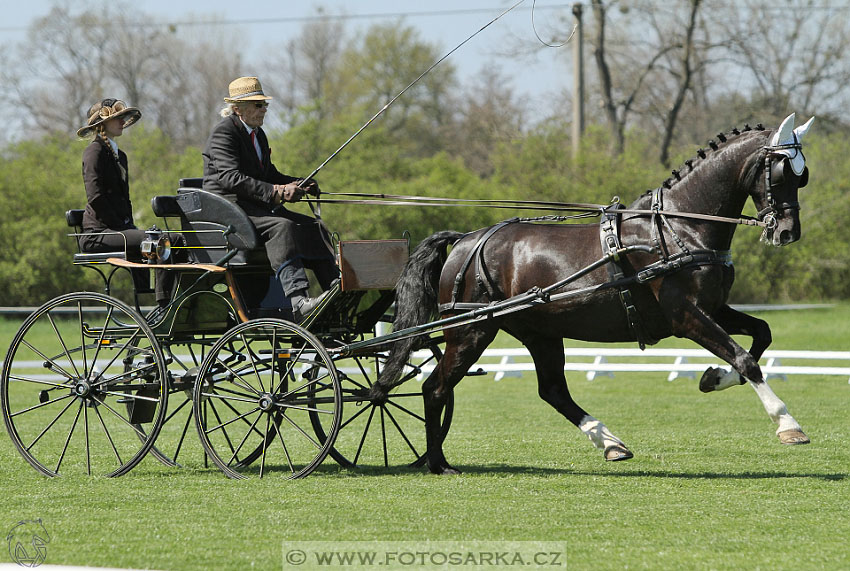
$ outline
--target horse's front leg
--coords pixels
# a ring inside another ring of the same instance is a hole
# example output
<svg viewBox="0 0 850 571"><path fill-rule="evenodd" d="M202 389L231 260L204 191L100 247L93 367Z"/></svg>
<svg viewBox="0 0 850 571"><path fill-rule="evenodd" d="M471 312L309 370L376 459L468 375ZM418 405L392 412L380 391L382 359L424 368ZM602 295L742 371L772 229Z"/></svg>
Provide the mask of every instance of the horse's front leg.
<svg viewBox="0 0 850 571"><path fill-rule="evenodd" d="M738 345L720 325L707 314L692 304L688 304L684 309L682 318L674 322L673 331L675 335L691 339L731 365L735 371L749 382L759 397L768 415L778 426L776 433L783 444L805 444L810 442L797 421L790 415L784 402L777 397L764 379L759 365L755 357Z"/></svg>
<svg viewBox="0 0 850 571"><path fill-rule="evenodd" d="M749 353L757 363L772 341L772 335L769 325L765 321L733 309L727 305L723 305L714 315L717 324L729 335L746 335L751 337L753 341ZM704 393L723 390L729 387L746 384L746 379L735 370L727 371L723 369L711 367L705 371L700 381L699 388Z"/></svg>

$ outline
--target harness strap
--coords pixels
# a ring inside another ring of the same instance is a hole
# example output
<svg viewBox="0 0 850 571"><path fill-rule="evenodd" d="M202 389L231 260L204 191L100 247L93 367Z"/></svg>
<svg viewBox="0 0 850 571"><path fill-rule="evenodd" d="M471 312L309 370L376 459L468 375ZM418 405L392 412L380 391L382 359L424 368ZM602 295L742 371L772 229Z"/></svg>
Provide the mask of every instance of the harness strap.
<svg viewBox="0 0 850 571"><path fill-rule="evenodd" d="M647 343L651 345L659 342L647 333L633 299L632 293L625 278L625 274L621 265L618 253L623 247L619 236L619 224L622 217L615 212L622 207L618 204L614 204L603 210L600 226L600 236L603 253L609 257L610 262L607 267L611 283L622 283L617 289L620 300L627 317L629 328L643 351Z"/></svg>
<svg viewBox="0 0 850 571"><path fill-rule="evenodd" d="M477 282L486 288L492 296L492 290L488 284L484 283L483 272L483 248L486 243L497 231L510 224L518 222L520 218L513 218L501 222L490 228L481 236L475 245L469 252L455 278L452 293L451 302L448 304L441 304L439 308L440 312L452 311L458 308L457 297L463 284L465 275L471 264L473 259L478 257L476 264L476 278Z"/></svg>

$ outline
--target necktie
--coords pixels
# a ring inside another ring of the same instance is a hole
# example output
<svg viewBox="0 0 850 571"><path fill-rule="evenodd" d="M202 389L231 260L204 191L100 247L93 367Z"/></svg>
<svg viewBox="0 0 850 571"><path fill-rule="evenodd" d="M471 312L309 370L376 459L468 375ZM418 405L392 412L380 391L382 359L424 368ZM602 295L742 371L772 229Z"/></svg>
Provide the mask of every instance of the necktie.
<svg viewBox="0 0 850 571"><path fill-rule="evenodd" d="M262 157L260 148L256 140L256 129L251 129L250 134L251 140L258 157L258 158L262 164Z"/></svg>

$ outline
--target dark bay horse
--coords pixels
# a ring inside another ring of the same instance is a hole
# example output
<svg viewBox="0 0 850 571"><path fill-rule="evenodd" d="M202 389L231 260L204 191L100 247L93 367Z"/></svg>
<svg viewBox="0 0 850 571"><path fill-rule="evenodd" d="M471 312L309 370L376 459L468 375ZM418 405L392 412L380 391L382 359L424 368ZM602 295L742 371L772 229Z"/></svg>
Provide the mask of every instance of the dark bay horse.
<svg viewBox="0 0 850 571"><path fill-rule="evenodd" d="M806 444L809 439L765 381L757 361L771 342L770 327L764 321L732 309L726 301L735 276L729 252L736 225L748 198L752 199L764 224L763 240L777 247L800 239L798 190L809 178L801 142L813 120L795 130L793 113L774 131L749 127L723 134L658 189L644 194L622 212L603 217L608 227L603 233L598 224L563 224L507 223L465 234L445 230L426 239L416 247L397 285L396 331L432 321L438 307L443 318L558 283L568 276L579 275L554 292L574 291L576 295L537 304L517 312L445 329L445 353L423 385L429 469L435 473L458 473L444 457L439 420L448 395L502 329L524 343L534 360L540 397L578 427L610 462L633 457L624 443L571 399L564 374L563 338L597 342L638 341L642 346L673 335L691 339L731 365L732 371L711 367L701 376L700 389L705 393L749 382L758 395L784 444ZM371 393L378 400L393 387L417 340L410 338L394 343L386 367ZM754 339L748 352L729 336L742 333ZM614 252L604 264L593 264Z"/></svg>

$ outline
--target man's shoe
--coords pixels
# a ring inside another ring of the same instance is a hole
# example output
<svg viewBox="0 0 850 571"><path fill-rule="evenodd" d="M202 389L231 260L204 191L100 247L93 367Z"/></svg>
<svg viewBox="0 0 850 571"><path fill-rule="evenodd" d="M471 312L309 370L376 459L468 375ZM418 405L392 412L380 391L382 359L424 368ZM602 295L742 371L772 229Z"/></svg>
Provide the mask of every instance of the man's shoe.
<svg viewBox="0 0 850 571"><path fill-rule="evenodd" d="M296 303L292 309L293 315L295 322L300 323L304 321L322 302L328 296L329 290L316 297L312 298L308 297L303 297Z"/></svg>

